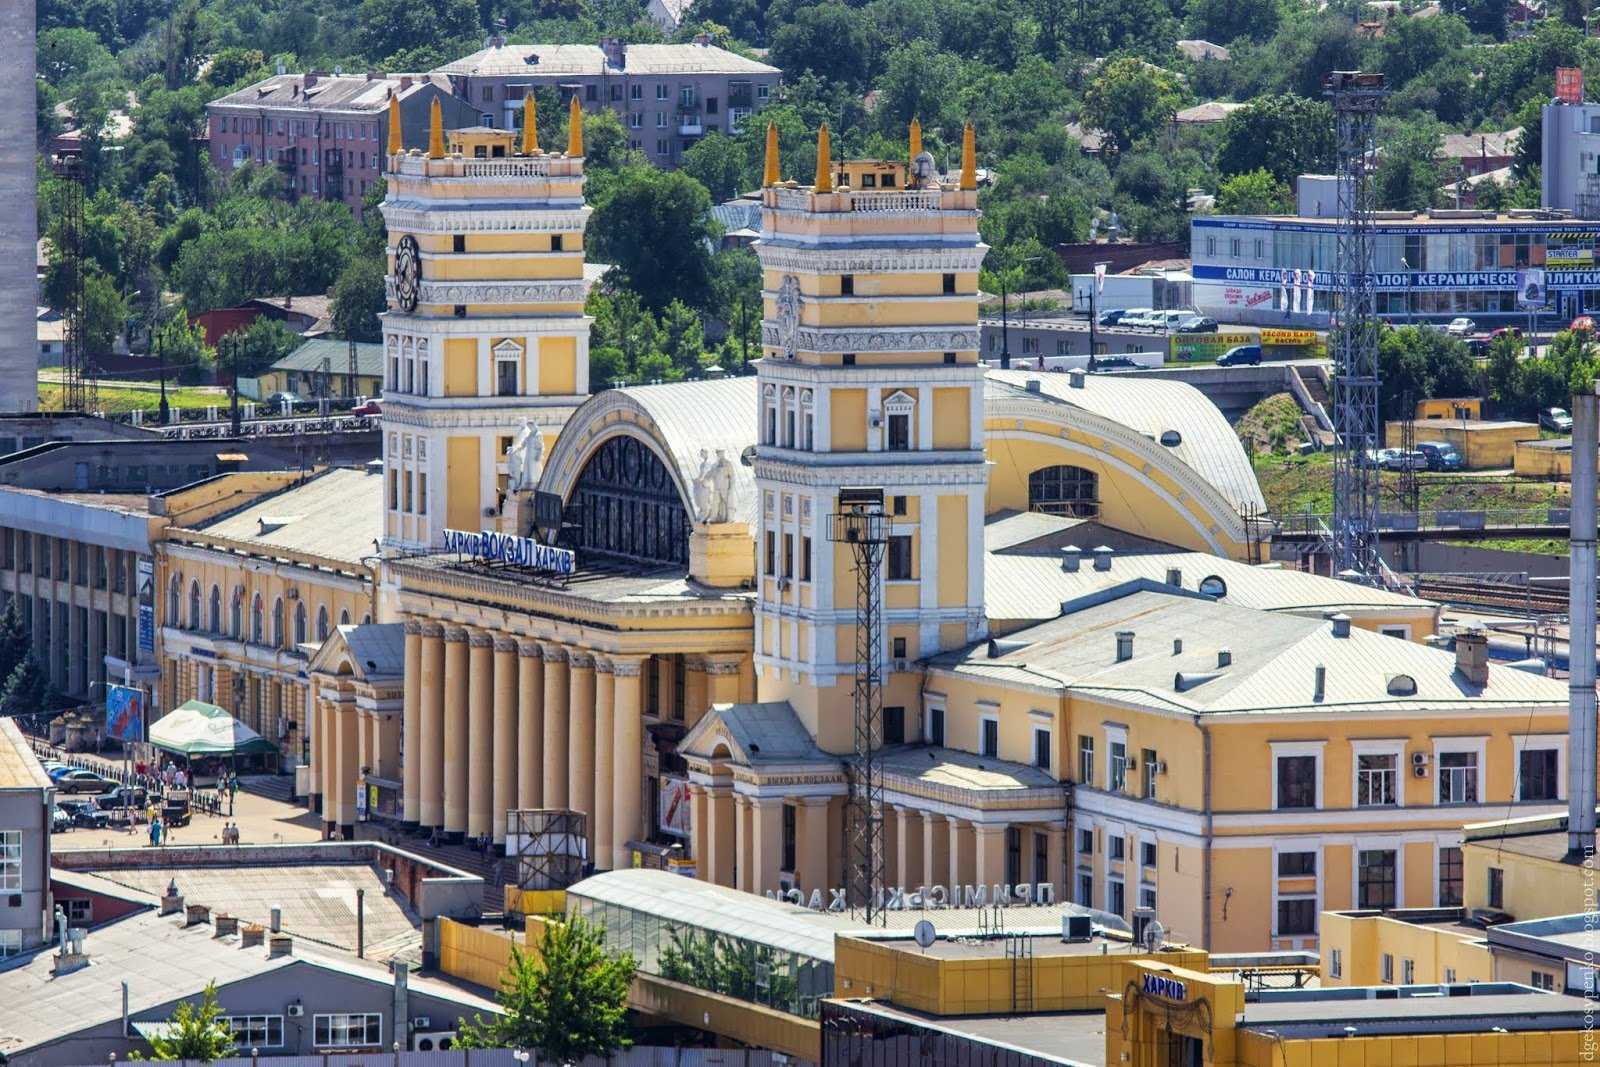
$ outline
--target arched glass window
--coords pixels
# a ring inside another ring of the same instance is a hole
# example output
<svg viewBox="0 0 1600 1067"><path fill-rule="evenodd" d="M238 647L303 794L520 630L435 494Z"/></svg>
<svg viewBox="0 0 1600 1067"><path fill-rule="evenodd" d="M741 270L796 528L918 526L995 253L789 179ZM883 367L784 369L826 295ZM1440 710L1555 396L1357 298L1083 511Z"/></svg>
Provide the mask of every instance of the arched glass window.
<svg viewBox="0 0 1600 1067"><path fill-rule="evenodd" d="M371 623L371 616L369 612L363 615L362 621L362 625L367 625Z"/></svg>
<svg viewBox="0 0 1600 1067"><path fill-rule="evenodd" d="M263 644L264 632L264 613L262 596L258 593L253 596L251 610L251 642L258 645Z"/></svg>
<svg viewBox="0 0 1600 1067"><path fill-rule="evenodd" d="M1057 465L1036 470L1030 473L1028 481L1028 508L1032 511L1084 519L1097 518L1099 513L1097 475L1092 471L1072 465Z"/></svg>
<svg viewBox="0 0 1600 1067"><path fill-rule="evenodd" d="M209 598L208 627L211 633L220 633L222 629L221 598L219 585L212 585Z"/></svg>
<svg viewBox="0 0 1600 1067"><path fill-rule="evenodd" d="M166 624L176 627L181 625L181 577L174 575L169 585L169 592L166 619Z"/></svg>
<svg viewBox="0 0 1600 1067"><path fill-rule="evenodd" d="M603 556L654 564L687 565L690 521L674 480L654 451L634 437L616 436L604 442L589 459L578 477L571 501L580 517L577 527L578 549Z"/></svg>
<svg viewBox="0 0 1600 1067"><path fill-rule="evenodd" d="M235 587L230 600L229 634L236 639L243 636L244 590L240 587Z"/></svg>
<svg viewBox="0 0 1600 1067"><path fill-rule="evenodd" d="M350 614L348 610L341 610L339 624L341 626L349 625L350 621Z"/></svg>
<svg viewBox="0 0 1600 1067"><path fill-rule="evenodd" d="M303 602L297 602L295 611L294 640L297 645L305 642L307 638L307 615L305 606Z"/></svg>
<svg viewBox="0 0 1600 1067"><path fill-rule="evenodd" d="M323 641L329 636L329 615L326 606L319 608L317 619L317 641Z"/></svg>
<svg viewBox="0 0 1600 1067"><path fill-rule="evenodd" d="M189 593L189 630L199 630L201 626L201 596L199 584L197 580L191 581Z"/></svg>
<svg viewBox="0 0 1600 1067"><path fill-rule="evenodd" d="M283 601L280 597L275 599L272 618L272 646L278 648L283 648L285 634L284 623L284 608Z"/></svg>

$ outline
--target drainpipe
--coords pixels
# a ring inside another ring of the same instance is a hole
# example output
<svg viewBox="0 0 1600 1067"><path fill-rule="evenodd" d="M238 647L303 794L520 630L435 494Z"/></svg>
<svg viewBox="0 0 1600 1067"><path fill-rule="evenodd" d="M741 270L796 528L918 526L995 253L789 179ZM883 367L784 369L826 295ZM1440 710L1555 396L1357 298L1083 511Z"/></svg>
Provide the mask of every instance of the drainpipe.
<svg viewBox="0 0 1600 1067"><path fill-rule="evenodd" d="M1569 650L1568 857L1585 857L1594 851L1596 827L1596 533L1597 445L1600 441L1600 399L1591 388L1572 397L1573 434L1570 527Z"/></svg>
<svg viewBox="0 0 1600 1067"><path fill-rule="evenodd" d="M1212 808L1212 739L1207 726L1200 715L1196 713L1194 721L1201 734L1202 746L1203 803L1202 888L1202 943L1208 950L1211 946L1213 879L1212 845L1214 824Z"/></svg>

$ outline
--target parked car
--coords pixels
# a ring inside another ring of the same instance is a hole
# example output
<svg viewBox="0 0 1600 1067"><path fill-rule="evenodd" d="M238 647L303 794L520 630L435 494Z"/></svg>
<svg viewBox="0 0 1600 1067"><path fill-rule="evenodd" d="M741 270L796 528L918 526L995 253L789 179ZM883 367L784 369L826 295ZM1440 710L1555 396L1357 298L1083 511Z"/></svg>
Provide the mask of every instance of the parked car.
<svg viewBox="0 0 1600 1067"><path fill-rule="evenodd" d="M1471 337L1464 341L1469 356L1474 359L1482 359L1487 358L1491 344L1490 340L1482 337Z"/></svg>
<svg viewBox="0 0 1600 1067"><path fill-rule="evenodd" d="M1424 470L1428 468L1428 458L1421 450L1409 451L1395 449L1384 463L1384 468L1392 471L1419 470Z"/></svg>
<svg viewBox="0 0 1600 1067"><path fill-rule="evenodd" d="M1537 421L1541 427L1559 433L1570 433L1572 429L1572 419L1570 415L1565 409L1558 407L1552 407L1541 410Z"/></svg>
<svg viewBox="0 0 1600 1067"><path fill-rule="evenodd" d="M1216 359L1216 365L1223 366L1261 365L1262 360L1262 350L1260 345L1252 344L1233 346Z"/></svg>
<svg viewBox="0 0 1600 1067"><path fill-rule="evenodd" d="M1459 317L1451 320L1444 331L1452 337L1464 338L1477 331L1476 323L1469 318Z"/></svg>
<svg viewBox="0 0 1600 1067"><path fill-rule="evenodd" d="M289 392L277 392L267 396L263 402L275 409L280 408L286 404L292 409L293 405L302 402L296 394Z"/></svg>
<svg viewBox="0 0 1600 1067"><path fill-rule="evenodd" d="M1135 369L1139 366L1134 360L1126 356L1114 355L1092 356L1088 366L1089 371L1099 371L1125 369Z"/></svg>
<svg viewBox="0 0 1600 1067"><path fill-rule="evenodd" d="M119 810L125 807L142 811L148 803L148 792L142 787L119 786L114 789L95 798L95 801L102 810L109 811Z"/></svg>
<svg viewBox="0 0 1600 1067"><path fill-rule="evenodd" d="M1177 322L1171 329L1181 333L1199 333L1216 332L1218 325L1215 319L1197 315L1191 315Z"/></svg>
<svg viewBox="0 0 1600 1067"><path fill-rule="evenodd" d="M1427 458L1427 468L1431 471L1453 471L1461 469L1463 465L1463 458L1451 443L1435 441L1417 443L1417 450Z"/></svg>
<svg viewBox="0 0 1600 1067"><path fill-rule="evenodd" d="M1173 331L1177 330L1180 324L1199 317L1197 313L1191 310L1169 310L1157 312L1155 324L1158 328Z"/></svg>
<svg viewBox="0 0 1600 1067"><path fill-rule="evenodd" d="M68 768L62 773L52 776L55 787L61 794L100 794L115 788L115 783L90 770L74 768Z"/></svg>
<svg viewBox="0 0 1600 1067"><path fill-rule="evenodd" d="M374 399L369 399L363 403L352 408L351 414L355 416L372 416L381 415L381 407L380 402Z"/></svg>
<svg viewBox="0 0 1600 1067"><path fill-rule="evenodd" d="M1367 450L1365 456L1368 466L1387 469L1392 461L1400 454L1398 449L1390 448L1383 448L1375 450Z"/></svg>
<svg viewBox="0 0 1600 1067"><path fill-rule="evenodd" d="M58 802L58 808L64 811L70 816L73 826L94 829L102 829L109 826L110 815L91 800L65 799Z"/></svg>
<svg viewBox="0 0 1600 1067"><path fill-rule="evenodd" d="M1155 317L1158 313L1152 309L1146 308L1135 308L1126 310L1118 323L1121 327L1148 328L1153 326Z"/></svg>
<svg viewBox="0 0 1600 1067"><path fill-rule="evenodd" d="M1522 332L1519 327L1513 326L1502 326L1490 331L1490 339L1497 339L1503 336L1507 336L1521 338Z"/></svg>
<svg viewBox="0 0 1600 1067"><path fill-rule="evenodd" d="M1130 309L1110 309L1099 313L1096 320L1098 326L1111 326L1121 324L1125 316L1129 313Z"/></svg>

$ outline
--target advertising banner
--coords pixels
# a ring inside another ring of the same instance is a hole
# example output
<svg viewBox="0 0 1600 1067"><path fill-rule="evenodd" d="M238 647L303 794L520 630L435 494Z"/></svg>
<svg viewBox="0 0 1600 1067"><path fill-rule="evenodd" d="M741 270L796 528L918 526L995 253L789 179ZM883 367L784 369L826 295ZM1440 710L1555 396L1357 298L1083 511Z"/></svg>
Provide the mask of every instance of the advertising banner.
<svg viewBox="0 0 1600 1067"><path fill-rule="evenodd" d="M1267 307L1273 301L1274 291L1268 288L1229 286L1223 290L1223 303L1230 308L1251 309Z"/></svg>
<svg viewBox="0 0 1600 1067"><path fill-rule="evenodd" d="M1583 102L1583 72L1581 67L1557 67L1555 71L1555 94L1557 99L1563 103L1572 104L1579 104Z"/></svg>
<svg viewBox="0 0 1600 1067"><path fill-rule="evenodd" d="M1531 308L1542 307L1546 302L1546 279L1544 269L1528 268L1517 272L1516 280L1517 302L1519 307Z"/></svg>
<svg viewBox="0 0 1600 1067"><path fill-rule="evenodd" d="M1595 238L1593 234L1576 233L1570 234L1555 233L1548 235L1545 266L1555 268L1592 268L1596 263L1594 248Z"/></svg>
<svg viewBox="0 0 1600 1067"><path fill-rule="evenodd" d="M137 560L136 570L137 590L137 643L140 653L154 653L154 579L153 560L142 557Z"/></svg>
<svg viewBox="0 0 1600 1067"><path fill-rule="evenodd" d="M691 797L687 780L661 776L659 780L658 830L665 833L687 838L690 834Z"/></svg>
<svg viewBox="0 0 1600 1067"><path fill-rule="evenodd" d="M1230 332L1222 333L1182 334L1169 337L1169 360L1176 362L1202 362L1213 361L1231 348L1241 345L1257 343L1257 334L1249 332Z"/></svg>
<svg viewBox="0 0 1600 1067"><path fill-rule="evenodd" d="M143 740L143 714L144 692L137 688L119 685L109 685L106 689L106 732L108 736L124 742L134 742Z"/></svg>
<svg viewBox="0 0 1600 1067"><path fill-rule="evenodd" d="M1260 343L1264 346L1303 346L1317 343L1320 337L1315 330L1272 328L1263 327L1260 331Z"/></svg>

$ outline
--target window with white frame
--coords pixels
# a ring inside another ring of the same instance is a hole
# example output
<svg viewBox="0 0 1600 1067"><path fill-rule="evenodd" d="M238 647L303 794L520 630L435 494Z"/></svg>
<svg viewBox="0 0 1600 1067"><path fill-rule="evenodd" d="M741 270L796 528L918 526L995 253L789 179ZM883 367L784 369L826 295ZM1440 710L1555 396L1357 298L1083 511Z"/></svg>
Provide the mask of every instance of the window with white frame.
<svg viewBox="0 0 1600 1067"><path fill-rule="evenodd" d="M21 929L0 930L0 959L5 959L20 954L22 947Z"/></svg>
<svg viewBox="0 0 1600 1067"><path fill-rule="evenodd" d="M1414 961L1409 958L1402 958L1401 965L1401 984L1408 985L1414 984L1415 980L1415 968Z"/></svg>
<svg viewBox="0 0 1600 1067"><path fill-rule="evenodd" d="M1447 967L1444 970L1444 980L1445 984L1454 984L1457 980L1457 973L1455 968Z"/></svg>
<svg viewBox="0 0 1600 1067"><path fill-rule="evenodd" d="M1094 851L1094 830L1087 828L1079 828L1078 833L1078 852L1081 860L1091 857Z"/></svg>
<svg viewBox="0 0 1600 1067"><path fill-rule="evenodd" d="M1516 755L1516 798L1521 801L1555 801L1564 797L1565 757L1565 737L1557 735L1526 735L1513 738Z"/></svg>
<svg viewBox="0 0 1600 1067"><path fill-rule="evenodd" d="M1329 973L1331 977L1338 978L1342 977L1343 970L1342 961L1343 963L1342 949L1338 948L1331 948L1329 958Z"/></svg>
<svg viewBox="0 0 1600 1067"><path fill-rule="evenodd" d="M989 758L998 758L998 718L989 714L980 718L979 727L980 732L979 741L980 754Z"/></svg>
<svg viewBox="0 0 1600 1067"><path fill-rule="evenodd" d="M1126 910L1124 882L1119 878L1108 878L1107 886L1106 910L1120 916L1124 916Z"/></svg>
<svg viewBox="0 0 1600 1067"><path fill-rule="evenodd" d="M1078 776L1079 784L1092 786L1094 782L1094 771L1095 761L1094 738L1090 735L1080 735L1078 739Z"/></svg>
<svg viewBox="0 0 1600 1067"><path fill-rule="evenodd" d="M1399 803L1398 777L1403 745L1378 747L1372 746L1363 747L1359 742L1353 746L1355 758L1355 781L1354 785L1355 807L1394 806Z"/></svg>
<svg viewBox="0 0 1600 1067"><path fill-rule="evenodd" d="M912 420L915 408L914 398L901 390L883 400L885 431L883 446L886 451L907 451L913 448Z"/></svg>
<svg viewBox="0 0 1600 1067"><path fill-rule="evenodd" d="M22 887L22 830L0 830L0 891L18 892Z"/></svg>
<svg viewBox="0 0 1600 1067"><path fill-rule="evenodd" d="M92 922L93 914L92 898L57 898L57 902L63 907L70 925L85 925Z"/></svg>
<svg viewBox="0 0 1600 1067"><path fill-rule="evenodd" d="M1412 631L1410 624L1391 624L1378 627L1378 631L1381 635L1399 638L1405 640L1411 640Z"/></svg>
<svg viewBox="0 0 1600 1067"><path fill-rule="evenodd" d="M1273 755L1272 778L1272 802L1275 810L1313 809L1322 807L1322 742L1274 742L1271 746Z"/></svg>
<svg viewBox="0 0 1600 1067"><path fill-rule="evenodd" d="M284 1020L282 1015L239 1015L221 1017L220 1021L229 1031L236 1049L245 1051L261 1048L278 1048L284 1045Z"/></svg>
<svg viewBox="0 0 1600 1067"><path fill-rule="evenodd" d="M1316 935L1317 899L1313 894L1304 896L1280 896L1277 901L1275 936L1285 937L1298 936L1311 936Z"/></svg>
<svg viewBox="0 0 1600 1067"><path fill-rule="evenodd" d="M1051 765L1052 732L1047 728L1036 726L1033 731L1034 747L1033 758L1035 767L1049 771Z"/></svg>
<svg viewBox="0 0 1600 1067"><path fill-rule="evenodd" d="M1380 961L1380 980L1386 984L1393 984L1394 980L1394 958L1392 954L1388 953L1382 953Z"/></svg>
<svg viewBox="0 0 1600 1067"><path fill-rule="evenodd" d="M1139 891L1139 907L1154 910L1157 908L1157 895L1155 886L1141 885Z"/></svg>
<svg viewBox="0 0 1600 1067"><path fill-rule="evenodd" d="M319 1048L376 1047L382 1044L382 1015L378 1013L332 1013L315 1015L313 1044Z"/></svg>
<svg viewBox="0 0 1600 1067"><path fill-rule="evenodd" d="M1106 725L1107 755L1107 789L1114 792L1125 791L1128 768L1128 750L1126 729L1120 726Z"/></svg>
<svg viewBox="0 0 1600 1067"><path fill-rule="evenodd" d="M1477 802L1479 794L1479 761L1477 751L1456 750L1440 752L1437 759L1438 799L1439 804L1461 804Z"/></svg>
<svg viewBox="0 0 1600 1067"><path fill-rule="evenodd" d="M1126 839L1121 833L1107 835L1107 851L1108 859L1118 862L1126 858Z"/></svg>

